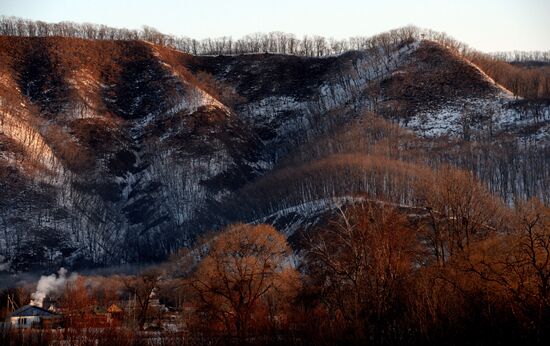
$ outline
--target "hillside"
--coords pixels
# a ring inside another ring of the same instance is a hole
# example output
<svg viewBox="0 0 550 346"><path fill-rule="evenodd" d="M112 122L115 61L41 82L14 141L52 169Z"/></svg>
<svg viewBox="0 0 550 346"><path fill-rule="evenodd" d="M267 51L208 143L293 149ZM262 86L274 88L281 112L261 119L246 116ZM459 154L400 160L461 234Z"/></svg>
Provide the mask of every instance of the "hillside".
<svg viewBox="0 0 550 346"><path fill-rule="evenodd" d="M515 196L539 196L549 202L550 164L550 101L516 98L477 66L444 45L428 40L410 40L335 56L314 58L274 54L251 54L228 56L195 56L144 41L91 40L55 37L35 38L1 36L0 41L0 263L0 270L25 271L56 266L82 267L162 260L206 231L233 221L277 220L279 228L295 227L296 222L281 223L279 217L300 211L299 221L333 208L315 201L360 196L415 207L414 179L445 163L473 171L493 192L510 202Z"/></svg>

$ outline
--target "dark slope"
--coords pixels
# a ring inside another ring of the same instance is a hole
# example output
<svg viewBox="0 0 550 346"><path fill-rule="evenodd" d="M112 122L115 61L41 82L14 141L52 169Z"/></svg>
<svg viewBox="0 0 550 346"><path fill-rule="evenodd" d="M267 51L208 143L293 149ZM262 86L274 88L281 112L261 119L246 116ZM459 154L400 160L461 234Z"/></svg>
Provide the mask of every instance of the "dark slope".
<svg viewBox="0 0 550 346"><path fill-rule="evenodd" d="M380 106L380 112L389 116L406 117L420 111L436 109L453 99L473 97L477 98L492 97L497 95L500 89L479 70L475 68L467 61L458 57L455 53L434 42L424 42L410 57L406 64L388 78L381 81L382 92L386 95L387 101Z"/></svg>
<svg viewBox="0 0 550 346"><path fill-rule="evenodd" d="M204 71L214 75L218 79L229 81L241 95L251 102L260 100L267 95L292 97L301 100L308 100L316 95L320 86L326 82L328 76L338 70L343 57L313 58L271 54L252 54L250 55L206 57L194 57L188 64L189 68L194 72Z"/></svg>

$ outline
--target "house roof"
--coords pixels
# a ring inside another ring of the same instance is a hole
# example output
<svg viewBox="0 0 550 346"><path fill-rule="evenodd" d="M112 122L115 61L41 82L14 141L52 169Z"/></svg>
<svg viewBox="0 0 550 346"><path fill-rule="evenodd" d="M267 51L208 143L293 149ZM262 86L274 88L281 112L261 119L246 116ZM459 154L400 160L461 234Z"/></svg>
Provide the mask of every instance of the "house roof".
<svg viewBox="0 0 550 346"><path fill-rule="evenodd" d="M123 312L123 310L115 304L112 304L107 310L107 312L112 313L119 313Z"/></svg>
<svg viewBox="0 0 550 346"><path fill-rule="evenodd" d="M46 317L55 316L56 314L52 312L37 306L29 305L25 305L20 308L9 314L9 317L16 317L37 316L41 316Z"/></svg>

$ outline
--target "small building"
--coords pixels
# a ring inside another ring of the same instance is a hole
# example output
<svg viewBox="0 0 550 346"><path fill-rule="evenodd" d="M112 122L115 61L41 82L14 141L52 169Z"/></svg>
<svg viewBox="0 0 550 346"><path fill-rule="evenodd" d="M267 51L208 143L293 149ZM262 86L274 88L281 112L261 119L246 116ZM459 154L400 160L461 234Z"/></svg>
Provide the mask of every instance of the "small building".
<svg viewBox="0 0 550 346"><path fill-rule="evenodd" d="M113 315L122 315L124 312L119 306L113 303L112 305L108 307L107 312Z"/></svg>
<svg viewBox="0 0 550 346"><path fill-rule="evenodd" d="M38 327L51 326L58 321L60 316L55 313L34 305L26 305L9 314L7 322L11 324L12 327L19 328L27 328Z"/></svg>
<svg viewBox="0 0 550 346"><path fill-rule="evenodd" d="M123 320L124 316L124 311L118 305L114 304L113 304L107 308L107 319L108 323L112 324L119 323Z"/></svg>

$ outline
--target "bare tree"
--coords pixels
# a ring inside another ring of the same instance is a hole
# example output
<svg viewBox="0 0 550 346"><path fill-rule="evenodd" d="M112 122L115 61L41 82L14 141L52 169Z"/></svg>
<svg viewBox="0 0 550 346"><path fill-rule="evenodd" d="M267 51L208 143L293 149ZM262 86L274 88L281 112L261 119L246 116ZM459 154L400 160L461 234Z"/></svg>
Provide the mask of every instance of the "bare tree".
<svg viewBox="0 0 550 346"><path fill-rule="evenodd" d="M307 249L307 264L308 272L320 287L323 301L331 316L343 316L347 330L353 331L357 339L379 336L385 332L375 327L380 322L395 318L399 307L400 296L406 288L406 283L411 274L418 245L413 232L407 228L407 220L392 208L365 204L340 211L338 219L309 239Z"/></svg>
<svg viewBox="0 0 550 346"><path fill-rule="evenodd" d="M273 227L265 225L252 226L252 225L237 224L231 226L212 240L208 254L201 262L197 271L191 280L191 284L199 296L202 308L214 318L223 323L228 332L235 331L240 340L244 340L248 332L253 314L267 295L286 290L289 284L293 284L297 277L289 259L291 252L283 235L277 232Z"/></svg>
<svg viewBox="0 0 550 346"><path fill-rule="evenodd" d="M137 305L135 307L137 314L137 320L140 330L143 330L144 326L148 319L150 308L150 303L156 289L158 288L162 275L161 271L157 269L152 269L144 272L137 276L124 279L124 284L127 290L135 301Z"/></svg>
<svg viewBox="0 0 550 346"><path fill-rule="evenodd" d="M489 291L505 297L505 301L510 303L515 311L526 319L526 323L535 323L535 329L539 340L543 340L547 332L545 327L550 321L550 208L544 205L538 199L532 199L528 201L520 202L512 218L512 228L510 232L499 234L480 243L469 259L470 269L477 274L483 280Z"/></svg>

